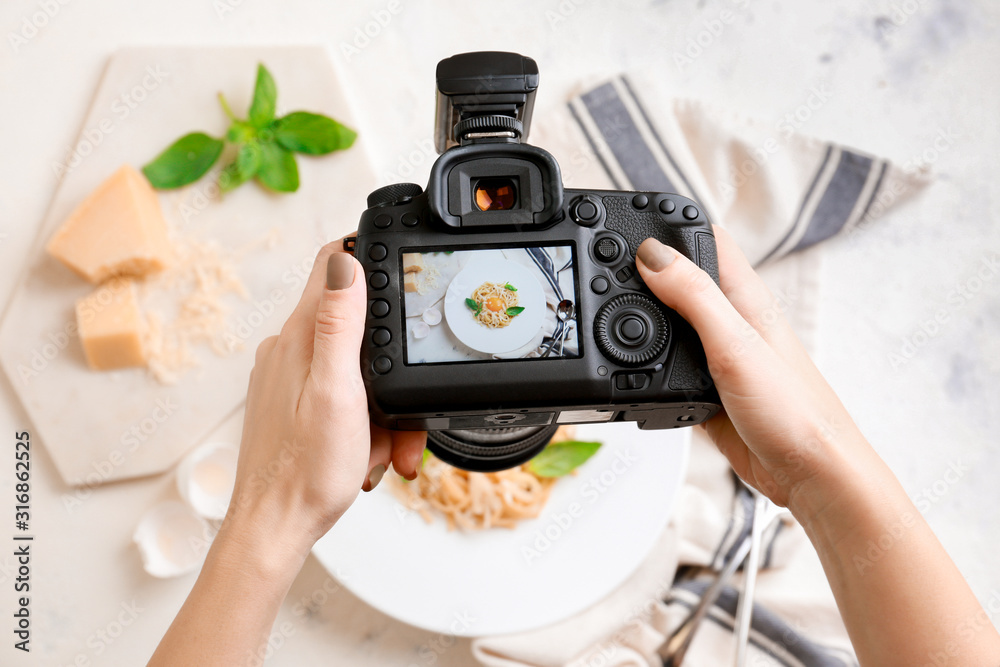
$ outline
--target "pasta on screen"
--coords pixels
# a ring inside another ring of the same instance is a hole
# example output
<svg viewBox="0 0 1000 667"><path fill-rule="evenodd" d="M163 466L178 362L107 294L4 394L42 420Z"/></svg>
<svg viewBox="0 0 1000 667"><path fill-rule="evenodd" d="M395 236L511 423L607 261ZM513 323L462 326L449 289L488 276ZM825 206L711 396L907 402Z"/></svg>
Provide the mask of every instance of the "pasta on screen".
<svg viewBox="0 0 1000 667"><path fill-rule="evenodd" d="M518 306L518 297L516 288L508 283L485 282L472 292L472 297L466 300L467 305L473 312L474 317L481 323L491 328L502 328L508 326L514 317L525 309Z"/></svg>

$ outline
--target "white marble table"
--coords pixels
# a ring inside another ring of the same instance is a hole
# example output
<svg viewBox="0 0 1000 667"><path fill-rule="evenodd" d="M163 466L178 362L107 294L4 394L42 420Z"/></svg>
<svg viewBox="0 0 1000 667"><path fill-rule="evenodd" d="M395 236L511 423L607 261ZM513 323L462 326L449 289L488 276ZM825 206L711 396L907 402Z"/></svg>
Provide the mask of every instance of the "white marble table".
<svg viewBox="0 0 1000 667"><path fill-rule="evenodd" d="M432 159L433 70L438 59L462 51L488 48L520 51L537 59L543 72L537 114L562 101L580 79L641 67L657 71L678 94L723 104L776 125L785 120L807 132L905 162L930 162L939 179L917 202L884 217L854 239L829 242L824 258L818 361L866 433L898 474L982 600L1000 597L1000 575L995 566L1000 540L1000 442L1000 267L998 135L1000 42L996 38L1000 8L987 0L805 3L788 0L716 0L692 10L690 3L577 0L510 0L499 11L464 2L423 3L401 0L332 3L319 0L228 0L139 3L122 0L9 0L0 6L0 266L0 292L6 299L57 182L52 166L65 158L108 55L119 45L326 43L350 86L382 180L424 180ZM67 493L43 449L35 449L33 505L38 538L33 566L35 644L27 659L2 642L0 660L5 664L138 664L148 656L192 584L193 577L158 582L145 575L126 539L143 509L169 493L170 475L99 488L74 511L66 509ZM276 625L281 645L270 664L468 665L468 642L430 635L386 618L337 587L312 558L298 578ZM0 430L7 436L30 425L4 379L0 407ZM0 554L0 617L11 619L13 558ZM0 496L12 493L12 464L0 463ZM809 104L813 88L823 91L824 102Z"/></svg>

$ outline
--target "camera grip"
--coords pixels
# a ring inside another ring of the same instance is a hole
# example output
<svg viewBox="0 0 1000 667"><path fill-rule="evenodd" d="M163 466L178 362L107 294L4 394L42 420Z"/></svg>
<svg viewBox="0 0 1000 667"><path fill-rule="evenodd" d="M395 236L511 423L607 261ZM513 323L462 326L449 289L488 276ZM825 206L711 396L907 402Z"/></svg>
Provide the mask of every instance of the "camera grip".
<svg viewBox="0 0 1000 667"><path fill-rule="evenodd" d="M637 211L628 198L619 196L604 196L604 204L607 211L606 228L621 235L627 243L630 254L634 257L640 244L650 236L676 249L709 273L715 282L719 284L717 253L711 225L700 211L698 217L691 221L685 220L679 215L666 216L656 211ZM686 207L682 203L677 209Z"/></svg>

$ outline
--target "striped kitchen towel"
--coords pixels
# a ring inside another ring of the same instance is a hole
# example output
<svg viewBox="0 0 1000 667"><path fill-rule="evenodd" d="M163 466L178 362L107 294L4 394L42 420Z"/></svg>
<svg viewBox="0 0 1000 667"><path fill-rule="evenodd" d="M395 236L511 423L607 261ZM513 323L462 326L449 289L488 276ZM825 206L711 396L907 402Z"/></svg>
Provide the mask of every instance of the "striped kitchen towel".
<svg viewBox="0 0 1000 667"><path fill-rule="evenodd" d="M926 170L903 170L887 160L800 134L786 120L773 126L743 118L734 113L710 109L697 102L661 98L661 86L633 82L633 77L621 76L574 97L568 105L571 122L546 123L543 137L534 142L552 152L560 163L568 186L671 192L690 197L701 203L711 219L729 230L754 265L763 265L842 233L862 230L892 207L912 196L930 181Z"/></svg>
<svg viewBox="0 0 1000 667"><path fill-rule="evenodd" d="M925 171L902 169L887 160L801 134L787 121L772 126L689 101L671 99L655 79L622 75L573 97L565 109L536 113L530 142L551 152L559 162L566 187L674 192L699 201L714 223L726 227L768 284L795 331L812 352L816 321L820 242L835 236L852 236L853 243L864 243L864 230L891 209L919 192L931 179ZM670 525L640 569L603 603L547 628L512 636L475 640L472 651L479 662L490 667L661 667L661 647L694 605L706 581L750 530L754 502L702 430L694 429L687 481ZM817 558L800 527L791 520L777 522L765 536L764 567L759 575L748 665L806 667L856 665L847 635ZM732 664L735 649L732 628L735 597L731 589L716 602L683 663L690 667Z"/></svg>

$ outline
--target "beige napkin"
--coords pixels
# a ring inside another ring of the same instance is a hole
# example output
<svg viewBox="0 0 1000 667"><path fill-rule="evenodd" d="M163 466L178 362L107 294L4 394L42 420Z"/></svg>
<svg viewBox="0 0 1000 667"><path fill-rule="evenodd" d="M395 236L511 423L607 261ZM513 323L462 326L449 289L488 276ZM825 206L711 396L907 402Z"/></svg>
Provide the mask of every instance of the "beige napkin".
<svg viewBox="0 0 1000 667"><path fill-rule="evenodd" d="M784 126L773 127L691 101L670 99L656 81L639 76L622 77L588 88L573 98L565 109L537 112L530 142L552 152L562 168L565 187L673 192L699 200L714 223L726 226L773 291L779 306L807 347L812 349L816 324L819 242L840 233L852 243L864 243L864 230L887 210L921 190L930 179L925 172L905 172L889 162L833 143L805 137ZM722 457L699 429L694 429L688 477L672 521L642 566L609 598L571 618L543 629L516 635L476 639L473 645L474 658L487 667L614 667L663 665L659 648L697 601L704 582L697 579L673 587L678 565L717 568L742 531L753 508ZM758 581L749 665L842 665L856 662L831 593L801 528L789 520L765 535L765 557ZM732 634L732 590L711 611L684 662L691 667L732 664L735 643Z"/></svg>

